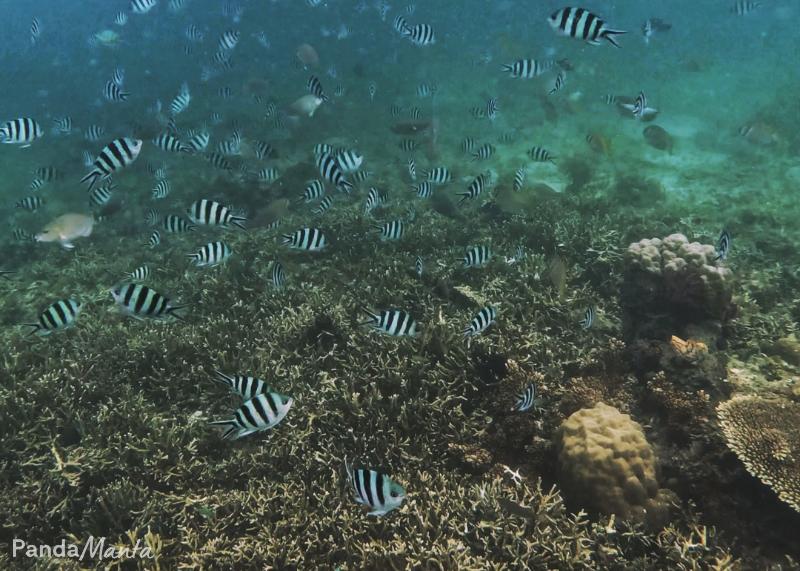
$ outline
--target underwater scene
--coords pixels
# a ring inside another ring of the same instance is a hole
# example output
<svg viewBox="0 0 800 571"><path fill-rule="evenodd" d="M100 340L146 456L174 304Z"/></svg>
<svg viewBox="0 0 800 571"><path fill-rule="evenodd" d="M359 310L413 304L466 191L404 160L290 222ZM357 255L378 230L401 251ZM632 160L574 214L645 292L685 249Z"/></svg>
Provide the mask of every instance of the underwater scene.
<svg viewBox="0 0 800 571"><path fill-rule="evenodd" d="M0 570L771 570L800 569L800 204L800 4L795 0L587 0L583 3L462 0L5 0L0 85L0 221Z"/></svg>

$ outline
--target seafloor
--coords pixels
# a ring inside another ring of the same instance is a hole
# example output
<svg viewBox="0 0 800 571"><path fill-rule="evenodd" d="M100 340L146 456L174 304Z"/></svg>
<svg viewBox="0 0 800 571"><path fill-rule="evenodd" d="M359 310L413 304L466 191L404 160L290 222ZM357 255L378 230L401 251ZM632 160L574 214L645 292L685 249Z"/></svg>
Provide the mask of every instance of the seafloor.
<svg viewBox="0 0 800 571"><path fill-rule="evenodd" d="M314 173L310 153L313 134L278 143L283 178L269 190L243 186L194 157L170 158L174 193L160 210L181 213L195 198L216 198L248 210L248 229L170 235L153 251L143 246L150 230L141 222L152 182L141 164L119 177L126 201L70 253L50 244L3 243L3 267L18 272L0 283L2 366L0 370L0 567L90 569L91 562L12 560L8 546L16 536L38 545L104 535L120 546L144 540L156 559L99 564L122 569L796 569L800 560L800 516L776 491L791 495L791 475L755 478L728 445L716 409L735 394L800 403L800 344L793 336L800 313L795 189L800 180L797 131L785 133L780 152L734 139L714 145L688 128L671 127L682 150L671 155L638 140L639 124L599 154L574 135L572 146L560 141L557 165L535 165L522 192L510 191L512 176L533 138L502 144L490 167L500 176L490 196L458 208L452 198L479 169L456 154L464 129L448 129L445 117L435 156L418 163L452 165L457 181L425 202L408 193L403 158L388 127L358 141L376 178L352 196L337 196L332 210L313 218L307 206L288 203ZM600 501L583 500L563 449L566 418L603 402L627 414L641 425L660 489L668 494L656 517L639 509L618 518ZM681 233L691 242L714 245L723 225L735 236L728 259L710 264L731 269L712 303L703 283L688 282L668 296L630 260L629 244ZM227 417L239 401L212 381L213 370L260 375L275 390L296 400L286 420L269 432L227 443L206 422ZM188 307L181 322L144 323L121 316L107 292L110 287L144 262L156 271L147 283ZM343 479L344 457L387 471L410 493L402 507L381 518L368 517L352 499ZM78 296L86 304L75 328L39 339L20 327L56 298ZM421 332L415 339L387 338L360 326L362 307L408 309L418 320ZM33 230L66 207L76 210L86 197L66 181L42 213L14 213L14 224ZM319 254L291 253L279 244L279 234L311 224L324 229L333 244ZM206 271L190 266L185 256L215 236L223 236L235 253L227 265ZM771 428L782 471L798 467L797 425ZM467 345L461 331L487 302L498 308L498 323ZM417 209L402 241L380 242L372 223L405 217L412 202ZM466 246L490 243L495 259L485 268L464 270L459 261ZM511 413L516 395L533 380L541 398L533 412ZM391 200L370 218L362 213L367 186L385 188ZM272 287L270 265L278 258L285 267L288 282L280 291ZM588 331L578 325L588 305L597 307L597 319ZM518 244L524 246L526 259L509 265ZM413 272L417 254L425 261L421 278ZM152 148L140 160L161 160Z"/></svg>

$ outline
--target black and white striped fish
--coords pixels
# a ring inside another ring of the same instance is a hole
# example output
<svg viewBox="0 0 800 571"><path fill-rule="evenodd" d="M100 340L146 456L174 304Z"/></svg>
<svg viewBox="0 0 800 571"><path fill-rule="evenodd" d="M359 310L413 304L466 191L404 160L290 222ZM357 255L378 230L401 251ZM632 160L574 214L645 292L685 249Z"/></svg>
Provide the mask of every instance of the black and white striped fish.
<svg viewBox="0 0 800 571"><path fill-rule="evenodd" d="M415 106L411 108L409 112L409 116L414 120L420 120L422 116L422 112L420 108L416 106Z"/></svg>
<svg viewBox="0 0 800 571"><path fill-rule="evenodd" d="M458 204L460 205L467 200L471 200L477 198L484 190L487 186L489 177L488 173L482 173L473 180L468 187L466 192L457 193L457 195L461 197Z"/></svg>
<svg viewBox="0 0 800 571"><path fill-rule="evenodd" d="M130 9L132 13L139 14L146 14L157 4L157 0L131 0L130 5Z"/></svg>
<svg viewBox="0 0 800 571"><path fill-rule="evenodd" d="M218 42L218 49L221 51L229 51L234 49L238 44L240 37L240 32L236 30L229 29L222 33Z"/></svg>
<svg viewBox="0 0 800 571"><path fill-rule="evenodd" d="M127 274L127 278L132 281L140 282L149 279L151 272L150 268L146 265L142 265L131 272Z"/></svg>
<svg viewBox="0 0 800 571"><path fill-rule="evenodd" d="M403 35L413 43L419 46L424 46L434 44L436 41L435 34L432 26L425 24L418 24L412 27L408 27L403 31Z"/></svg>
<svg viewBox="0 0 800 571"><path fill-rule="evenodd" d="M256 377L238 374L230 375L223 373L219 371L215 371L215 381L228 387L230 391L238 395L245 401L249 400L260 394L270 392L269 387L265 381Z"/></svg>
<svg viewBox="0 0 800 571"><path fill-rule="evenodd" d="M170 104L170 111L173 116L175 116L183 112L189 107L191 100L191 96L188 85L185 81L181 86L179 93L174 97Z"/></svg>
<svg viewBox="0 0 800 571"><path fill-rule="evenodd" d="M231 224L245 230L243 223L247 219L242 216L234 215L229 208L215 201L207 199L201 199L196 201L189 207L188 212L189 219L195 224L226 227Z"/></svg>
<svg viewBox="0 0 800 571"><path fill-rule="evenodd" d="M406 496L405 489L390 478L380 472L370 469L351 467L345 459L345 468L348 482L354 493L354 499L359 503L370 507L372 511L368 515L382 516L401 505Z"/></svg>
<svg viewBox="0 0 800 571"><path fill-rule="evenodd" d="M54 126L55 131L62 134L67 134L71 133L73 126L73 120L69 115L64 117L60 117L53 120Z"/></svg>
<svg viewBox="0 0 800 571"><path fill-rule="evenodd" d="M117 286L110 291L112 297L123 312L137 319L149 318L154 319L165 319L170 317L183 318L175 312L185 307L173 305L169 299L155 290L143 284L128 283Z"/></svg>
<svg viewBox="0 0 800 571"><path fill-rule="evenodd" d="M643 91L640 91L635 100L633 105L632 112L633 116L638 119L642 118L647 108L647 100L646 96Z"/></svg>
<svg viewBox="0 0 800 571"><path fill-rule="evenodd" d="M142 140L125 137L114 140L101 150L93 164L93 169L81 179L81 182L89 182L88 190L90 191L98 180L104 180L109 178L113 174L121 169L131 165L139 155L142 147Z"/></svg>
<svg viewBox="0 0 800 571"><path fill-rule="evenodd" d="M315 179L308 182L300 198L303 201L307 203L311 202L320 198L325 195L325 188L323 182L318 179Z"/></svg>
<svg viewBox="0 0 800 571"><path fill-rule="evenodd" d="M233 167L230 162L225 156L215 152L211 152L204 155L210 164L215 168L222 170L229 171L229 172L233 170Z"/></svg>
<svg viewBox="0 0 800 571"><path fill-rule="evenodd" d="M309 251L319 251L326 247L327 244L325 235L320 229L307 227L298 230L291 234L286 234L282 235L282 244L298 250Z"/></svg>
<svg viewBox="0 0 800 571"><path fill-rule="evenodd" d="M147 225L152 227L157 225L160 217L157 211L152 208L148 208L145 214L144 220Z"/></svg>
<svg viewBox="0 0 800 571"><path fill-rule="evenodd" d="M151 195L152 199L158 200L166 198L171 192L171 185L169 181L165 179L157 181L156 185L152 188Z"/></svg>
<svg viewBox="0 0 800 571"><path fill-rule="evenodd" d="M335 158L329 154L323 154L318 156L316 164L322 178L326 181L332 184L339 190L349 193L352 189L352 184L346 180L343 172Z"/></svg>
<svg viewBox="0 0 800 571"><path fill-rule="evenodd" d="M329 209L330 209L333 203L333 198L331 195L327 195L322 199L315 209L312 210L312 214L319 215L323 214Z"/></svg>
<svg viewBox="0 0 800 571"><path fill-rule="evenodd" d="M463 139L460 144L460 148L461 152L465 154L470 153L475 149L477 145L477 141L472 137L467 136Z"/></svg>
<svg viewBox="0 0 800 571"><path fill-rule="evenodd" d="M202 246L197 252L186 255L197 267L214 267L227 261L233 253L229 245L221 241L214 241Z"/></svg>
<svg viewBox="0 0 800 571"><path fill-rule="evenodd" d="M280 178L280 171L275 167L269 167L260 170L257 172L256 177L260 182L267 184L272 184Z"/></svg>
<svg viewBox="0 0 800 571"><path fill-rule="evenodd" d="M560 91L565 86L566 80L566 75L563 71L558 73L552 85L552 87L547 94L552 95Z"/></svg>
<svg viewBox="0 0 800 571"><path fill-rule="evenodd" d="M357 171L361 166L363 162L363 156L356 151L352 150L345 150L340 152L336 155L336 159L339 166L343 173L348 174Z"/></svg>
<svg viewBox="0 0 800 571"><path fill-rule="evenodd" d="M540 162L551 162L555 163L555 157L551 155L549 151L539 146L535 146L528 150L528 156L535 161Z"/></svg>
<svg viewBox="0 0 800 571"><path fill-rule="evenodd" d="M485 143L477 149L472 153L473 161L480 160L484 160L490 158L495 152L495 147L489 143Z"/></svg>
<svg viewBox="0 0 800 571"><path fill-rule="evenodd" d="M395 31L404 36L405 36L408 30L409 30L409 26L404 16L399 14L395 19L393 23L393 27Z"/></svg>
<svg viewBox="0 0 800 571"><path fill-rule="evenodd" d="M192 134L191 133L188 141L187 146L191 151L197 153L205 150L208 146L210 139L210 135L207 131L203 130Z"/></svg>
<svg viewBox="0 0 800 571"><path fill-rule="evenodd" d="M416 92L417 96L421 98L425 98L430 97L436 94L438 88L436 84L430 84L426 82L421 82L417 87Z"/></svg>
<svg viewBox="0 0 800 571"><path fill-rule="evenodd" d="M585 330L590 329L594 323L596 314L595 306L591 305L585 310L583 319L579 323L581 327Z"/></svg>
<svg viewBox="0 0 800 571"><path fill-rule="evenodd" d="M30 146L33 141L43 136L43 131L38 122L31 118L27 117L22 117L5 122L0 128L0 143L7 144L18 144L23 146L23 148Z"/></svg>
<svg viewBox="0 0 800 571"><path fill-rule="evenodd" d="M511 410L514 411L523 412L532 408L535 404L537 395L537 391L535 383L530 383L524 390L524 391L517 396L517 401Z"/></svg>
<svg viewBox="0 0 800 571"><path fill-rule="evenodd" d="M509 73L512 78L516 78L529 79L534 78L550 70L554 67L556 62L553 60L547 60L543 61L532 59L519 59L510 64L502 64L502 71Z"/></svg>
<svg viewBox="0 0 800 571"><path fill-rule="evenodd" d="M126 12L123 11L119 11L115 17L114 21L115 25L122 27L126 25L128 20L128 16Z"/></svg>
<svg viewBox="0 0 800 571"><path fill-rule="evenodd" d="M66 329L74 324L82 308L82 304L78 300L72 299L62 299L55 302L44 310L39 317L37 323L26 323L25 325L33 328L30 334L48 335L54 331Z"/></svg>
<svg viewBox="0 0 800 571"><path fill-rule="evenodd" d="M479 267L483 266L489 262L492 256L492 252L490 247L485 245L481 245L470 248L466 251L465 255L462 259L463 267L467 268L472 267Z"/></svg>
<svg viewBox="0 0 800 571"><path fill-rule="evenodd" d="M416 164L414 159L410 158L407 163L407 171L411 180L416 182Z"/></svg>
<svg viewBox="0 0 800 571"><path fill-rule="evenodd" d="M41 25L39 19L36 17L34 17L31 22L30 29L30 37L31 45L36 45L41 35Z"/></svg>
<svg viewBox="0 0 800 571"><path fill-rule="evenodd" d="M385 195L380 192L376 187L371 187L368 193L367 199L365 204L364 213L369 214L376 208L381 206L385 203L386 199Z"/></svg>
<svg viewBox="0 0 800 571"><path fill-rule="evenodd" d="M161 241L160 231L154 230L151 234L147 241L146 245L153 249L159 245Z"/></svg>
<svg viewBox="0 0 800 571"><path fill-rule="evenodd" d="M114 72L112 76L112 80L117 86L121 88L123 86L125 77L125 72L124 68L116 67Z"/></svg>
<svg viewBox="0 0 800 571"><path fill-rule="evenodd" d="M285 284L286 278L283 266L278 260L275 260L272 266L271 275L273 287L276 289L281 289Z"/></svg>
<svg viewBox="0 0 800 571"><path fill-rule="evenodd" d="M731 6L730 12L735 15L740 16L744 16L749 14L755 11L761 7L763 3L749 0L739 0Z"/></svg>
<svg viewBox="0 0 800 571"><path fill-rule="evenodd" d="M222 436L225 440L235 440L254 433L267 430L275 426L283 420L294 402L292 398L272 392L260 393L248 400L240 408L235 411L232 419L223 421L212 421L210 425L227 427Z"/></svg>
<svg viewBox="0 0 800 571"><path fill-rule="evenodd" d="M107 183L94 189L93 190L90 195L90 205L98 206L102 206L106 204L111 200L115 186L110 182Z"/></svg>
<svg viewBox="0 0 800 571"><path fill-rule="evenodd" d="M318 158L323 155L333 155L334 150L332 146L326 143L319 143L314 146L313 151L314 156Z"/></svg>
<svg viewBox="0 0 800 571"><path fill-rule="evenodd" d="M354 173L352 178L354 183L357 185L361 185L372 177L373 175L372 171L361 170Z"/></svg>
<svg viewBox="0 0 800 571"><path fill-rule="evenodd" d="M379 230L381 239L384 240L397 240L401 239L404 233L404 225L403 221L398 219L390 221L382 225L374 225L373 227Z"/></svg>
<svg viewBox="0 0 800 571"><path fill-rule="evenodd" d="M487 102L485 108L485 115L490 121L494 121L496 118L499 107L498 108L498 103L496 98L492 97Z"/></svg>
<svg viewBox="0 0 800 571"><path fill-rule="evenodd" d="M256 156L260 160L268 159L276 155L276 152L273 146L268 142L259 140L254 143L254 148Z"/></svg>
<svg viewBox="0 0 800 571"><path fill-rule="evenodd" d="M14 240L18 242L35 242L35 236L27 232L21 228L15 228L12 233Z"/></svg>
<svg viewBox="0 0 800 571"><path fill-rule="evenodd" d="M374 101L375 96L377 92L377 86L375 82L371 81L368 86L368 90L370 101Z"/></svg>
<svg viewBox="0 0 800 571"><path fill-rule="evenodd" d="M63 173L58 169L52 166L46 166L35 169L33 172L35 178L44 182L48 183L59 180L63 177Z"/></svg>
<svg viewBox="0 0 800 571"><path fill-rule="evenodd" d="M626 31L616 30L608 28L604 20L586 9L574 7L565 7L551 14L548 20L551 27L560 35L581 39L593 45L599 45L603 39L619 48L615 36L627 33Z"/></svg>
<svg viewBox="0 0 800 571"><path fill-rule="evenodd" d="M385 334L393 336L415 336L417 324L413 317L407 312L399 309L388 309L378 313L374 313L365 307L361 309L369 316L369 320L361 324L364 325L370 325L375 329Z"/></svg>
<svg viewBox="0 0 800 571"><path fill-rule="evenodd" d="M419 144L415 139L402 139L399 144L400 149L405 152L410 153L414 151L418 148Z"/></svg>
<svg viewBox="0 0 800 571"><path fill-rule="evenodd" d="M169 233L181 233L194 231L197 228L178 215L170 214L165 217L162 224L162 228Z"/></svg>
<svg viewBox="0 0 800 571"><path fill-rule="evenodd" d="M179 152L191 152L191 148L183 143L175 136L168 132L163 132L156 136L152 141L155 146L165 151L176 153Z"/></svg>
<svg viewBox="0 0 800 571"><path fill-rule="evenodd" d="M715 260L725 261L727 259L731 246L732 241L732 237L730 233L727 229L723 229L718 240L716 247L716 253Z"/></svg>
<svg viewBox="0 0 800 571"><path fill-rule="evenodd" d="M37 211L40 207L44 205L45 201L41 197L37 196L27 196L18 201L15 205L16 208L21 208L33 212Z"/></svg>
<svg viewBox="0 0 800 571"><path fill-rule="evenodd" d="M437 184L444 184L448 183L452 180L452 176L449 170L445 167L436 167L428 171L425 171L423 175L426 180L432 183Z"/></svg>
<svg viewBox="0 0 800 571"><path fill-rule="evenodd" d="M493 306L486 306L477 313L468 326L464 329L463 333L465 337L476 336L480 334L496 321L497 312Z"/></svg>
<svg viewBox="0 0 800 571"><path fill-rule="evenodd" d="M316 75L311 75L307 83L307 89L309 93L320 99L324 101L328 101L328 98L325 94L320 80Z"/></svg>
<svg viewBox="0 0 800 571"><path fill-rule="evenodd" d="M185 37L189 40L193 42L202 42L204 38L204 34L195 24L191 24L186 27L185 33Z"/></svg>
<svg viewBox="0 0 800 571"><path fill-rule="evenodd" d="M526 175L526 171L525 167L521 167L516 170L513 183L513 188L514 192L519 192L523 188L525 181Z"/></svg>
<svg viewBox="0 0 800 571"><path fill-rule="evenodd" d="M433 186L429 181L424 181L412 187L412 192L414 192L418 198L426 199L431 197L433 193Z"/></svg>
<svg viewBox="0 0 800 571"><path fill-rule="evenodd" d="M105 133L105 128L101 126L97 125L90 125L84 132L84 137L87 141L94 142L98 141Z"/></svg>
<svg viewBox="0 0 800 571"><path fill-rule="evenodd" d="M424 267L422 258L418 255L417 255L415 259L415 272L419 278L422 276Z"/></svg>

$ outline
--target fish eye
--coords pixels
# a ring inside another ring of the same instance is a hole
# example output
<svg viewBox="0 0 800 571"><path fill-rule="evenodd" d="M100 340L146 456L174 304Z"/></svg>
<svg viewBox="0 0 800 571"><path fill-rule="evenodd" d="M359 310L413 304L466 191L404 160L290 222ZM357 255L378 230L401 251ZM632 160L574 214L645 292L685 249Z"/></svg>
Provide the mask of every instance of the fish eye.
<svg viewBox="0 0 800 571"><path fill-rule="evenodd" d="M395 498L399 496L399 493L397 491L393 491L391 492L390 493L391 497Z"/></svg>

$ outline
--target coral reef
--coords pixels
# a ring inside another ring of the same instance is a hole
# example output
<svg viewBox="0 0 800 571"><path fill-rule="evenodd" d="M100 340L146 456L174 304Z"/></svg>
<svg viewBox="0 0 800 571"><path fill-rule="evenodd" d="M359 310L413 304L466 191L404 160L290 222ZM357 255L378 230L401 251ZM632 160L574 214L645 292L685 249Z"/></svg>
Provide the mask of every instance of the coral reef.
<svg viewBox="0 0 800 571"><path fill-rule="evenodd" d="M727 442L751 474L773 489L784 502L800 513L800 404L784 400L762 398L755 396L738 396L718 406L718 413L721 427Z"/></svg>
<svg viewBox="0 0 800 571"><path fill-rule="evenodd" d="M616 409L601 402L592 408L580 410L569 417L561 426L555 436L562 484L568 496L582 506L603 514L614 514L622 519L645 522L655 528L661 527L667 519L669 502L674 498L667 490L659 490L653 450L647 441L640 425Z"/></svg>

